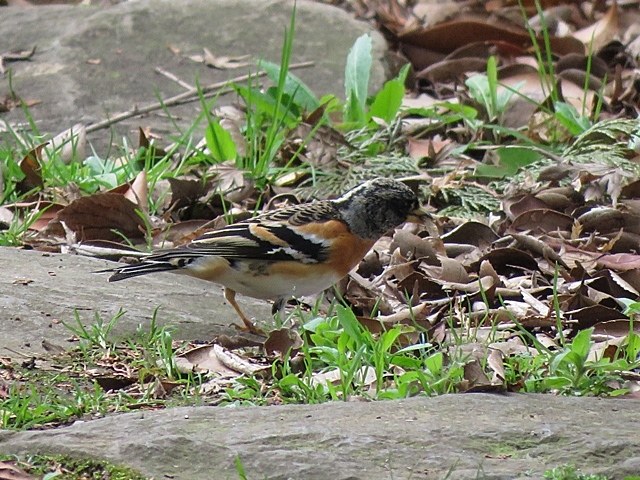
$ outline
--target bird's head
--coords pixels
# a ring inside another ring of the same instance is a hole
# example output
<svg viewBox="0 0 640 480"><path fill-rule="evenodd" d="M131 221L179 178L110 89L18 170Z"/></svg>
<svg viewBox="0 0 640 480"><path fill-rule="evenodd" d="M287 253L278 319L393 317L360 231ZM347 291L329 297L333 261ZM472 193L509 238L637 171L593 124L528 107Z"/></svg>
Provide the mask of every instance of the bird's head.
<svg viewBox="0 0 640 480"><path fill-rule="evenodd" d="M429 214L421 208L416 194L405 184L392 179L378 178L366 182L352 189L333 201L335 205L349 226L352 232L365 239L378 239L388 231L407 221L420 222Z"/></svg>

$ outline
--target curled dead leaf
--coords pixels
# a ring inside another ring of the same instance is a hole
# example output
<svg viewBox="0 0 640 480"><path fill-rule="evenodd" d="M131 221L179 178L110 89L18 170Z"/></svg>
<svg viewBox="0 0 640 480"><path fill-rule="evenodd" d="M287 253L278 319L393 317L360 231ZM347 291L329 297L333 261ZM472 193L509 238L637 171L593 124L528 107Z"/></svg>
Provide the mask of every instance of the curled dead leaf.
<svg viewBox="0 0 640 480"><path fill-rule="evenodd" d="M89 240L110 240L115 241L122 240L122 235L130 239L140 239L144 237L145 227L144 222L137 212L137 206L122 195L111 193L99 193L78 199L58 212L55 219L50 222L47 228L47 232L59 232L59 227L62 222L76 235L78 241Z"/></svg>
<svg viewBox="0 0 640 480"><path fill-rule="evenodd" d="M302 347L304 343L298 332L294 330L286 328L272 331L264 344L265 351L269 355L277 354L283 357L290 351L292 357L294 352Z"/></svg>
<svg viewBox="0 0 640 480"><path fill-rule="evenodd" d="M17 193L24 194L35 189L40 190L44 188L41 172L42 153L46 143L44 143L35 147L23 157L23 158L19 163L20 168L25 177L16 184Z"/></svg>

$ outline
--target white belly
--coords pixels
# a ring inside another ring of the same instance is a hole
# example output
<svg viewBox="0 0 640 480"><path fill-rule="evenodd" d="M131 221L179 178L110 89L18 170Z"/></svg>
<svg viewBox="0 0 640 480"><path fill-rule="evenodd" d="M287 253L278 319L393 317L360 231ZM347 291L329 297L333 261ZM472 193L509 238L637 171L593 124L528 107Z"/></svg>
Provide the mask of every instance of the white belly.
<svg viewBox="0 0 640 480"><path fill-rule="evenodd" d="M270 273L267 278L255 268L255 262L250 269L248 265L241 264L227 270L215 281L241 294L260 299L275 299L309 295L321 292L338 281L340 277L331 271L310 276L293 275L284 273Z"/></svg>

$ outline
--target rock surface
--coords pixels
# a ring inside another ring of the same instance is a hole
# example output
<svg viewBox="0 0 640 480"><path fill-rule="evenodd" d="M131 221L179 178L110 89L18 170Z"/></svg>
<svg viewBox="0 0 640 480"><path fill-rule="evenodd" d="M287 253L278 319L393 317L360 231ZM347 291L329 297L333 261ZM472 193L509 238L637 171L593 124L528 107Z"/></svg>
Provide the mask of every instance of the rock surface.
<svg viewBox="0 0 640 480"><path fill-rule="evenodd" d="M524 395L467 394L383 402L264 407L216 407L176 408L162 411L129 413L48 431L0 432L0 453L43 452L99 457L134 467L148 476L187 480L238 479L235 460L238 456L249 479L361 480L416 479L481 479L508 480L519 478L541 479L545 469L571 463L585 472L605 474L618 480L640 471L640 437L636 431L640 416L640 401Z"/></svg>
<svg viewBox="0 0 640 480"><path fill-rule="evenodd" d="M107 283L108 275L92 273L98 270L113 267L115 263L74 255L51 254L0 247L0 264L2 271L0 278L0 356L37 355L44 353L42 345L43 340L68 348L68 339L72 333L59 320L75 325L75 309L84 325L95 321L95 313L99 314L106 323L122 308L127 312L116 324L113 331L115 337L134 333L139 324L149 326L155 308L160 306L157 319L159 325L170 325L176 328L175 339L208 340L219 334L238 334L231 324L239 321L233 308L227 304L218 285L188 277L169 274L157 274L114 283ZM270 319L271 306L266 302L239 296L239 302L247 315L262 320Z"/></svg>
<svg viewBox="0 0 640 480"><path fill-rule="evenodd" d="M279 63L284 32L289 25L293 2L270 0L141 0L126 2L107 8L51 5L34 8L8 7L0 9L0 53L29 50L36 45L36 51L30 61L10 63L13 90L25 100L42 100L29 110L40 132L56 134L78 123L87 125L103 120L108 116L157 101L156 92L162 99L182 93L186 90L173 81L156 73L155 68L160 67L187 83L195 86L196 77L202 86L248 73L246 68L215 70L189 60L186 55L202 55L205 47L215 56L247 56ZM314 67L295 71L318 97L332 93L344 98L343 80L346 57L356 38L365 33L371 34L374 40L374 64L371 76L371 90L377 92L384 78L385 41L368 25L352 18L343 10L319 3L299 0L297 4L296 26L292 62L314 61ZM147 116L128 120L115 126L113 139L119 142L122 135L129 135L137 146L137 128L151 126L154 133L165 137L163 145L178 135L176 127L161 110ZM193 124L201 110L199 101L170 109L176 123L183 131ZM89 137L102 157L106 155L111 138L107 130L100 130ZM13 125L27 123L22 110L18 108L1 117ZM9 74L0 77L0 99L9 93ZM235 97L229 95L221 97L221 103L230 103ZM179 54L173 52L169 47L180 50Z"/></svg>

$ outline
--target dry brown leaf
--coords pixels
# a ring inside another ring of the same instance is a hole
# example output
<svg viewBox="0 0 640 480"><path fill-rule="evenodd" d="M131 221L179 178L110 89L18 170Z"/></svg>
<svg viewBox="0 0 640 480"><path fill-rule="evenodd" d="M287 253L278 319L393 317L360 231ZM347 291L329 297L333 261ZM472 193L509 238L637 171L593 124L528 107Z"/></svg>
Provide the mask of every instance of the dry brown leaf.
<svg viewBox="0 0 640 480"><path fill-rule="evenodd" d="M640 324L636 321L632 321L628 319L622 320L614 320L598 322L592 326L594 327L593 336L599 336L619 338L624 338L631 332L638 334L640 334Z"/></svg>
<svg viewBox="0 0 640 480"><path fill-rule="evenodd" d="M490 263L498 274L510 277L514 274L519 274L523 271L536 271L539 269L538 264L532 256L525 252L512 248L499 248L491 251L486 254L477 262L472 265L473 270L479 269L481 262L486 260Z"/></svg>
<svg viewBox="0 0 640 480"><path fill-rule="evenodd" d="M60 234L60 224L62 223L77 236L77 241L92 240L110 240L115 241L122 240L122 236L113 231L119 232L129 239L140 239L144 237L145 223L136 211L138 207L122 195L111 193L98 193L77 200L58 212L55 219L49 224L47 231L54 234Z"/></svg>
<svg viewBox="0 0 640 480"><path fill-rule="evenodd" d="M487 247L500 238L490 227L482 223L472 221L468 221L453 229L441 237L443 242L447 244L453 243L458 244L468 244L483 248Z"/></svg>
<svg viewBox="0 0 640 480"><path fill-rule="evenodd" d="M272 355L277 354L282 357L289 354L293 357L296 351L302 347L304 343L298 332L294 330L286 328L282 328L282 329L271 331L267 339L264 344L264 348L267 355Z"/></svg>
<svg viewBox="0 0 640 480"><path fill-rule="evenodd" d="M465 384L458 384L458 388L463 392L474 392L491 391L493 388L491 381L482 368L481 362L478 359L474 359L464 365L464 372L463 376Z"/></svg>
<svg viewBox="0 0 640 480"><path fill-rule="evenodd" d="M543 233L560 230L570 232L574 223L574 219L570 216L550 209L537 209L526 211L514 219L510 227L511 231L530 231L536 233Z"/></svg>
<svg viewBox="0 0 640 480"><path fill-rule="evenodd" d="M35 189L42 190L44 186L41 174L42 151L46 143L44 143L37 146L28 153L23 158L19 163L20 168L26 177L16 184L17 193L24 194Z"/></svg>
<svg viewBox="0 0 640 480"><path fill-rule="evenodd" d="M433 63L416 74L416 77L420 79L427 79L434 83L445 83L458 81L466 77L469 72L475 72L482 73L486 71L487 64L486 59L461 58L461 59L444 60L439 62Z"/></svg>
<svg viewBox="0 0 640 480"><path fill-rule="evenodd" d="M36 476L29 474L25 471L16 465L17 462L0 462L0 480L36 480L42 477Z"/></svg>
<svg viewBox="0 0 640 480"><path fill-rule="evenodd" d="M206 48L204 48L204 54L201 61L208 66L216 69L225 70L246 67L252 65L252 62L243 62L243 60L250 58L250 54L235 57L225 56L215 56ZM198 57L189 57L193 60Z"/></svg>
<svg viewBox="0 0 640 480"><path fill-rule="evenodd" d="M240 375L238 371L230 368L221 362L216 353L213 345L207 345L201 347L195 348L188 351L183 354L176 356L176 366L181 373L199 372L203 373L206 372L215 373L222 376L234 378Z"/></svg>
<svg viewBox="0 0 640 480"><path fill-rule="evenodd" d="M577 322L577 327L580 329L586 329L600 322L614 320L623 320L628 318L618 310L601 305L594 305L576 310L571 310L566 312L567 317Z"/></svg>
<svg viewBox="0 0 640 480"><path fill-rule="evenodd" d="M504 212L507 214L508 218L514 219L522 214L532 210L541 210L548 209L546 203L529 192L528 194L518 195L504 199L502 203Z"/></svg>
<svg viewBox="0 0 640 480"><path fill-rule="evenodd" d="M635 270L640 269L640 255L625 253L615 254L605 255L599 258L597 264L601 267L613 269L618 271Z"/></svg>
<svg viewBox="0 0 640 480"><path fill-rule="evenodd" d="M171 200L173 207L178 209L191 205L209 192L209 182L206 182L201 179L175 178L169 178L168 180L171 187Z"/></svg>
<svg viewBox="0 0 640 480"><path fill-rule="evenodd" d="M585 28L574 33L573 37L583 43L587 47L588 51L596 51L613 39L618 33L619 14L617 2L614 0L612 5L604 16L599 20L593 24Z"/></svg>
<svg viewBox="0 0 640 480"><path fill-rule="evenodd" d="M403 52L410 60L416 69L422 70L434 62L433 52L446 55L463 46L473 42L487 42L496 41L516 45L530 45L530 38L527 32L519 29L502 27L488 22L473 20L459 20L438 25L434 27L405 34L399 37L400 47ZM574 53L585 54L585 48L581 41L570 37L550 37L549 41L552 53L559 55ZM538 39L539 44L544 44L543 39Z"/></svg>

